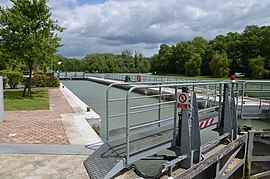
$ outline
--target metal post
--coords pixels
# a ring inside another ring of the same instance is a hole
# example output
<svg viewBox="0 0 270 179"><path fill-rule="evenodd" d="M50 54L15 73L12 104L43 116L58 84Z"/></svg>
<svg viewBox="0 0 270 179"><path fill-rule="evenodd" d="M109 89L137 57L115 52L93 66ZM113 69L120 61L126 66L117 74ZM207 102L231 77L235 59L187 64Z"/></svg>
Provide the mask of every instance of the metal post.
<svg viewBox="0 0 270 179"><path fill-rule="evenodd" d="M58 64L58 69L57 74L59 80L60 78L60 66L62 63L62 61L59 61Z"/></svg>
<svg viewBox="0 0 270 179"><path fill-rule="evenodd" d="M180 164L181 167L186 168L190 168L192 164L192 160L191 159L192 155L191 142L191 134L187 110L188 109L184 108L181 111L181 121L179 121L179 124L181 123L181 126L179 125L179 131L181 135L180 134L180 139L181 155L187 155L187 158L183 161ZM187 93L188 92L188 88L186 87L182 87L182 91L183 93Z"/></svg>
<svg viewBox="0 0 270 179"><path fill-rule="evenodd" d="M201 139L200 132L199 121L198 108L196 94L194 91L192 94L192 103L191 101L192 107L192 118L191 135L191 149L194 151L193 156L193 161L194 163L198 163L200 161L201 151L200 146L201 148Z"/></svg>
<svg viewBox="0 0 270 179"><path fill-rule="evenodd" d="M221 125L221 121L222 107L222 84L220 84L219 87L219 103L218 118L218 125L220 126Z"/></svg>
<svg viewBox="0 0 270 179"><path fill-rule="evenodd" d="M158 112L158 119L160 122L161 118L161 105L160 105L162 100L161 93L161 87L159 87L159 99ZM158 123L158 127L160 127L160 123Z"/></svg>
<svg viewBox="0 0 270 179"><path fill-rule="evenodd" d="M129 136L130 138L129 134L130 136L129 121L129 101L130 91L128 91L126 99L126 162L125 160L126 166L129 164L129 155L130 141Z"/></svg>
<svg viewBox="0 0 270 179"><path fill-rule="evenodd" d="M106 107L105 111L106 109L106 117L104 125L105 125L104 128L105 129L106 141L110 140L109 139L109 108L108 110L109 106L109 91L111 87L111 85L107 88L106 95L106 104L105 109Z"/></svg>
<svg viewBox="0 0 270 179"><path fill-rule="evenodd" d="M241 106L241 118L243 118L243 110L244 100L245 90L246 86L246 82L245 81L242 85L242 93Z"/></svg>
<svg viewBox="0 0 270 179"><path fill-rule="evenodd" d="M177 123L177 111L178 113L177 108L178 110L177 105L178 105L177 102L177 94L178 86L175 86L175 98L174 96L175 100L174 113L174 119L173 124L174 122L173 135L173 140L174 138L173 143L173 145L177 145L176 139L177 141L176 137ZM180 135L180 133L177 134ZM180 126L180 121L179 124Z"/></svg>
<svg viewBox="0 0 270 179"><path fill-rule="evenodd" d="M232 87L231 93L230 100L231 98L230 103L231 114L232 126L233 134L232 138L235 140L237 136L237 127L238 127L237 123L236 110L235 104L234 89L234 83L232 83L231 89Z"/></svg>
<svg viewBox="0 0 270 179"><path fill-rule="evenodd" d="M230 140L232 136L232 125L230 109L229 92L229 86L228 84L224 84L224 96L223 101L222 118L222 134L227 133L231 134L230 135Z"/></svg>
<svg viewBox="0 0 270 179"><path fill-rule="evenodd" d="M0 76L0 123L3 122L4 116L4 104L3 89L3 78L4 77Z"/></svg>

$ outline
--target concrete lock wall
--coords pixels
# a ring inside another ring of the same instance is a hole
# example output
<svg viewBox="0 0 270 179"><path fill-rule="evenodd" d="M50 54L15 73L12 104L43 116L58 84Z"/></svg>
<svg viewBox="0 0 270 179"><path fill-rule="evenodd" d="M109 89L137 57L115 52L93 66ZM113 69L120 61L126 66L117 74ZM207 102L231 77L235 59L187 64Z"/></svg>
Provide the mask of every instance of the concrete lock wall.
<svg viewBox="0 0 270 179"><path fill-rule="evenodd" d="M0 76L0 123L3 122L4 116L4 104L3 89L3 78L4 77Z"/></svg>

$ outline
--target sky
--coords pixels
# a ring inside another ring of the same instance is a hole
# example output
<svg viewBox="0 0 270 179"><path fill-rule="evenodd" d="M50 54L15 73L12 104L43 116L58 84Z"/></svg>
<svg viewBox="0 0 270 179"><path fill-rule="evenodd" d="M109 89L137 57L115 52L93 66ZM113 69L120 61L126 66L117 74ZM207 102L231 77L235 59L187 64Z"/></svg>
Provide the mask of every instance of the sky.
<svg viewBox="0 0 270 179"><path fill-rule="evenodd" d="M69 58L82 58L88 54L101 53L108 53L121 54L123 50L139 51L143 53L146 58L158 53L160 45L164 43L174 45L181 41L191 41L197 36L201 36L207 40L211 40L218 35L225 35L229 32L237 32L241 33L247 25L254 25L261 26L270 25L270 0L49 0L48 5L51 9L53 19L57 19L60 26L65 28L64 32L57 35L62 37L61 43L65 45L59 49L58 53ZM7 0L0 0L0 5L6 5L10 6L11 3Z"/></svg>

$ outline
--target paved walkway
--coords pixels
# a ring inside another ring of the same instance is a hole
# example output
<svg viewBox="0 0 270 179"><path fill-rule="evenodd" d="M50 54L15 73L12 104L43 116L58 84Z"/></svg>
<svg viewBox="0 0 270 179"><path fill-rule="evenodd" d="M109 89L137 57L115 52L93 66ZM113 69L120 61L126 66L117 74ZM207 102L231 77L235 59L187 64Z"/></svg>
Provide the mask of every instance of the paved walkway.
<svg viewBox="0 0 270 179"><path fill-rule="evenodd" d="M23 111L9 111L5 112L4 117L4 122L0 124L0 143L6 143L29 144L69 144L69 142L62 122L60 116L60 114L72 113L73 111L69 104L63 96L59 89L55 88L56 89L49 89L50 103L50 110Z"/></svg>

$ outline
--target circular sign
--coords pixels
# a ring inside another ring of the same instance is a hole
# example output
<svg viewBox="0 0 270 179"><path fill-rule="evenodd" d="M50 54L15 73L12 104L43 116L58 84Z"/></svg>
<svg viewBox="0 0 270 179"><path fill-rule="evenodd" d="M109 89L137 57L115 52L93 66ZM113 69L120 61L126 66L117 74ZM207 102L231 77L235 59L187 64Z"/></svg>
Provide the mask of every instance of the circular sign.
<svg viewBox="0 0 270 179"><path fill-rule="evenodd" d="M184 93L180 94L178 98L179 98L179 102L182 103L186 103L187 102L187 98L186 94L182 94Z"/></svg>

